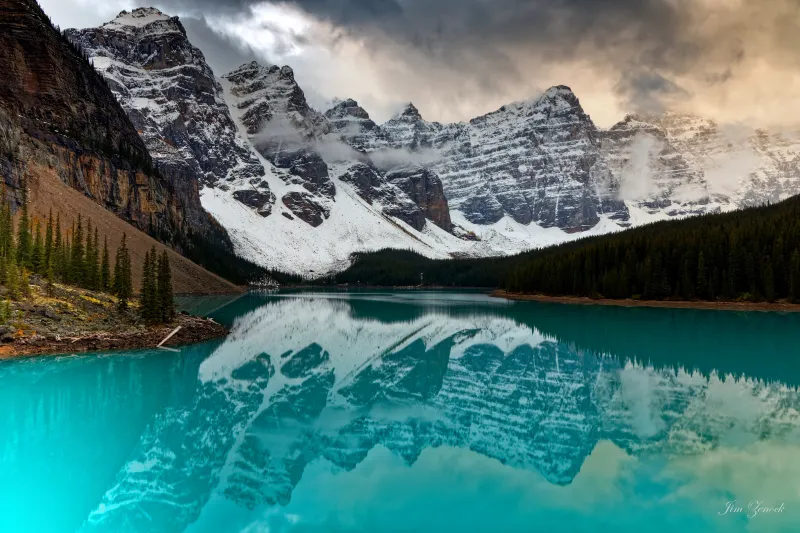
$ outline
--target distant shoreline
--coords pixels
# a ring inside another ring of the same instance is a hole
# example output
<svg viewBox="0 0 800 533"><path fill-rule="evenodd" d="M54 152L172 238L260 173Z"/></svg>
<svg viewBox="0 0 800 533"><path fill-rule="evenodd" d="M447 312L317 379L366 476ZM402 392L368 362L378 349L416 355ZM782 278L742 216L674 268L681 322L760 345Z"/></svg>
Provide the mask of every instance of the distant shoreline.
<svg viewBox="0 0 800 533"><path fill-rule="evenodd" d="M692 309L723 311L789 312L800 312L800 304L793 304L782 302L770 303L766 302L690 301L671 301L633 300L593 299L585 297L559 296L550 296L533 294L513 293L502 290L496 290L490 293L492 297L521 301L533 301L547 303L555 303L569 305L591 305L602 306Z"/></svg>

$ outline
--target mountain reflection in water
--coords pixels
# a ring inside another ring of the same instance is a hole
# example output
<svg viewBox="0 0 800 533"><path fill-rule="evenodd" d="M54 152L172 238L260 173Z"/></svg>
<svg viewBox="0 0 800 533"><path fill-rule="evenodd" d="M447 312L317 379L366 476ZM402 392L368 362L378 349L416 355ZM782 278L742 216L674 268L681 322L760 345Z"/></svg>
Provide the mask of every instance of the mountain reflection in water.
<svg viewBox="0 0 800 533"><path fill-rule="evenodd" d="M800 315L575 306L494 300L477 293L419 292L304 292L269 295L251 294L237 300L194 302L233 327L227 340L184 348L180 355L154 352L0 362L1 530L56 531L416 531L459 526L461 530L490 531L493 526L529 532L532 521L571 519L578 530L626 529L648 519L654 529L680 527L698 531L781 530L799 523L800 497L794 485L798 436ZM784 514L752 518L718 515L733 499L785 502Z"/></svg>

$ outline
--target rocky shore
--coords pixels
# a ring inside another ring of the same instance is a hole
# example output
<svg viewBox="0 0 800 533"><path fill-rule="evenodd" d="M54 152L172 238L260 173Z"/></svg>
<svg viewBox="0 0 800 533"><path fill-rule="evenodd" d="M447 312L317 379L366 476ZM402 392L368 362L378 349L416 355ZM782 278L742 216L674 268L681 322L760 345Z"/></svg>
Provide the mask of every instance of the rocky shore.
<svg viewBox="0 0 800 533"><path fill-rule="evenodd" d="M140 320L135 302L126 311L118 311L116 299L110 295L56 284L49 287L42 281L34 281L30 286L30 295L21 301L0 303L0 359L28 355L55 354L68 354L92 351L106 351L151 348L155 347L176 328L181 327L163 346L170 347L196 343L224 337L228 334L227 328L211 320L180 313L169 324L157 325L148 325Z"/></svg>

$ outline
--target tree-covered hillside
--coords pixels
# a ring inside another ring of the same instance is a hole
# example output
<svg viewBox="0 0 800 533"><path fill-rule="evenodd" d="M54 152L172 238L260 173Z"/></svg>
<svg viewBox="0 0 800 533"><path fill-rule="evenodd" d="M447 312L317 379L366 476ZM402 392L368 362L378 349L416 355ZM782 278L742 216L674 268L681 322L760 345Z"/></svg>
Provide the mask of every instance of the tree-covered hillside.
<svg viewBox="0 0 800 533"><path fill-rule="evenodd" d="M410 251L396 250L385 250L377 252L354 255L352 267L326 281L332 281L339 284L356 284L386 286L415 286L419 285L432 286L496 288L503 285L511 268L516 263L510 258L432 260Z"/></svg>
<svg viewBox="0 0 800 533"><path fill-rule="evenodd" d="M383 252L359 255L350 269L336 278L337 282L389 285L420 285L420 273L425 285L497 287L519 292L613 298L730 300L765 300L788 299L800 302L800 198L795 197L778 204L729 213L657 223L610 235L586 239L509 258L474 260L432 261L408 252Z"/></svg>

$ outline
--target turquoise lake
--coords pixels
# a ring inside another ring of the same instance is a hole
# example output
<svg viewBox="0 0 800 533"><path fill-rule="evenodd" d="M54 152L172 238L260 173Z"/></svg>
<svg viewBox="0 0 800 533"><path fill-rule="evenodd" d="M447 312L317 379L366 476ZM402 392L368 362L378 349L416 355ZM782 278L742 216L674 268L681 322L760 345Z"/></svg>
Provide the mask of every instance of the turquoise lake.
<svg viewBox="0 0 800 533"><path fill-rule="evenodd" d="M160 350L0 361L0 532L185 532L189 533L364 532L769 532L800 531L800 315L578 306L497 300L476 292L285 292L183 301L184 308L212 316L233 329L228 339L184 348L178 353Z"/></svg>

